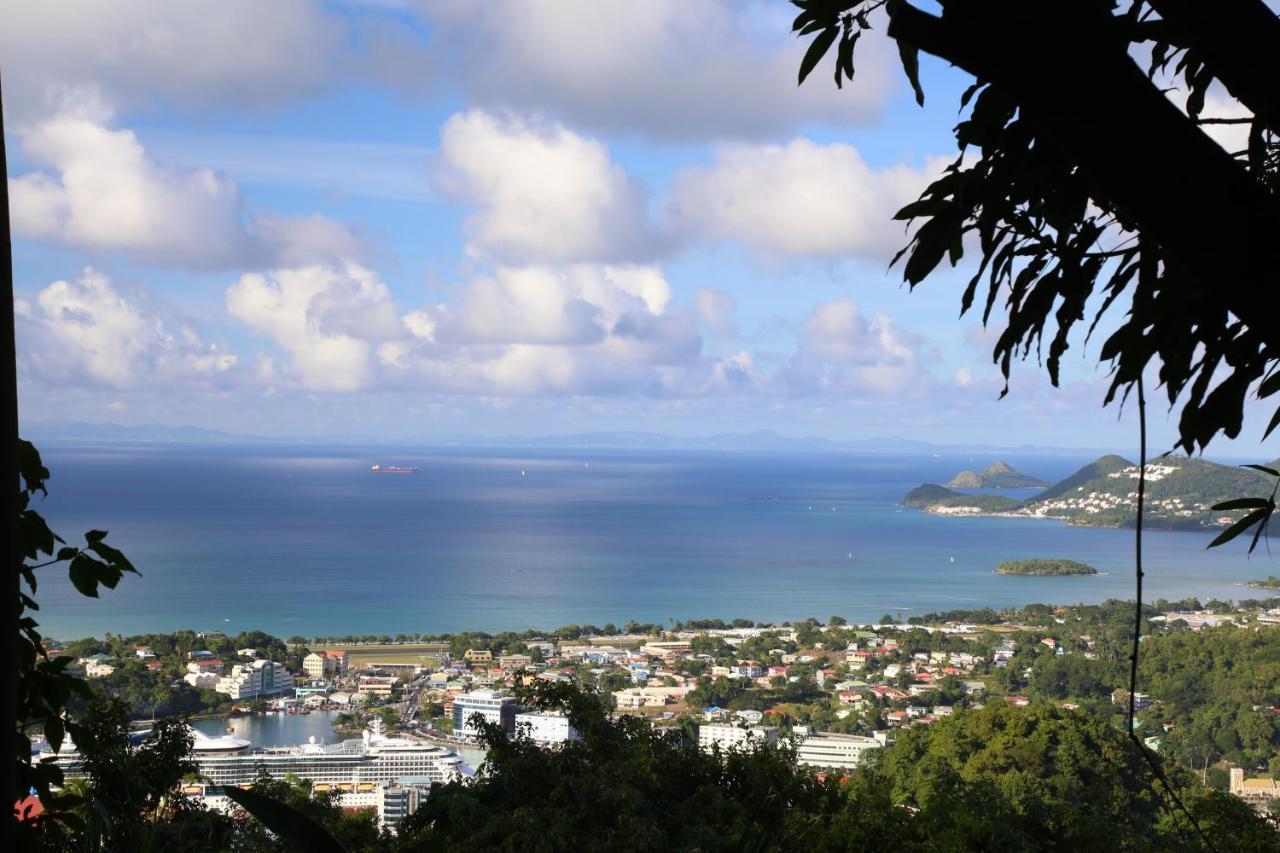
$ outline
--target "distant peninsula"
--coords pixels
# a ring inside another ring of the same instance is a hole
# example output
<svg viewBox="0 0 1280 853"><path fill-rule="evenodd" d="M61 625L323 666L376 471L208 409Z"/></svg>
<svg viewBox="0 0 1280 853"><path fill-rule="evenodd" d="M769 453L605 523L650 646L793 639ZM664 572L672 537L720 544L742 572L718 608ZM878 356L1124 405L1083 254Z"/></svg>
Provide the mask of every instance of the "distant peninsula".
<svg viewBox="0 0 1280 853"><path fill-rule="evenodd" d="M945 486L954 489L976 489L980 488L995 489L1030 488L1049 486L1048 482L1018 471L1003 461L996 461L980 471L965 470L957 473Z"/></svg>
<svg viewBox="0 0 1280 853"><path fill-rule="evenodd" d="M909 491L900 503L934 514L967 516L1000 514L1025 517L1062 519L1073 525L1112 527L1132 527L1134 518L1139 467L1119 455L1105 455L1093 461L1066 478L1021 501L995 494L965 493L938 484L924 484ZM1147 492L1144 523L1155 529L1199 530L1233 524L1244 512L1213 510L1215 503L1268 493L1275 483L1269 477L1248 468L1218 464L1201 458L1168 456L1148 463L1146 472ZM974 475L980 478L993 469L989 468Z"/></svg>
<svg viewBox="0 0 1280 853"><path fill-rule="evenodd" d="M1031 576L1049 576L1092 575L1097 574L1097 570L1093 567L1084 563L1065 559L1028 559L1003 562L996 566L995 573L1008 575Z"/></svg>
<svg viewBox="0 0 1280 853"><path fill-rule="evenodd" d="M1255 579L1247 581L1246 585L1251 588L1266 589L1280 589L1280 576L1270 576L1264 579Z"/></svg>

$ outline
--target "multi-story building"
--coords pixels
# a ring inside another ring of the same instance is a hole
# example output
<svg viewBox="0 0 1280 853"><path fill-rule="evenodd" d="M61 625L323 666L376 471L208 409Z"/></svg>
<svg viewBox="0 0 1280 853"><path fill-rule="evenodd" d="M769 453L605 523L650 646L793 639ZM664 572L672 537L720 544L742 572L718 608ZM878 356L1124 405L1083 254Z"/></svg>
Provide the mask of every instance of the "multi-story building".
<svg viewBox="0 0 1280 853"><path fill-rule="evenodd" d="M377 812L380 826L394 832L399 823L413 814L429 794L430 785L420 784L382 783L378 788Z"/></svg>
<svg viewBox="0 0 1280 853"><path fill-rule="evenodd" d="M465 660L472 664L479 663L490 663L494 659L491 651L483 649L469 649L463 653Z"/></svg>
<svg viewBox="0 0 1280 853"><path fill-rule="evenodd" d="M357 692L384 697L390 696L395 688L397 679L389 676L362 676L358 682Z"/></svg>
<svg viewBox="0 0 1280 853"><path fill-rule="evenodd" d="M704 723L698 725L698 747L708 752L717 746L723 751L746 748L755 745L776 743L778 736L778 728L773 726L743 726L727 723Z"/></svg>
<svg viewBox="0 0 1280 853"><path fill-rule="evenodd" d="M568 718L561 714L551 714L535 712L517 712L514 718L514 730L518 733L523 733L536 743L543 745L557 745L580 739L580 735L569 723Z"/></svg>
<svg viewBox="0 0 1280 853"><path fill-rule="evenodd" d="M248 664L238 664L225 676L218 680L214 688L217 692L226 694L233 700L250 699L278 695L293 691L293 679L283 665L269 660L256 660Z"/></svg>
<svg viewBox="0 0 1280 853"><path fill-rule="evenodd" d="M808 767L831 770L848 770L857 767L869 750L885 747L888 743L887 734L878 733L873 737L827 732L814 731L805 727L797 727L798 740L796 758L797 764Z"/></svg>
<svg viewBox="0 0 1280 853"><path fill-rule="evenodd" d="M477 736L480 730L471 723L473 718L477 713L487 722L500 724L509 734L513 730L517 706L516 698L505 695L499 691L485 690L478 690L456 696L453 701L452 712L454 732L464 736Z"/></svg>
<svg viewBox="0 0 1280 853"><path fill-rule="evenodd" d="M304 659L303 668L308 676L315 680L323 680L331 676L342 677L346 675L348 670L348 652L340 650L322 650L308 654Z"/></svg>
<svg viewBox="0 0 1280 853"><path fill-rule="evenodd" d="M211 672L192 671L184 675L184 681L192 687L200 690L207 689L214 690L220 679L218 674Z"/></svg>

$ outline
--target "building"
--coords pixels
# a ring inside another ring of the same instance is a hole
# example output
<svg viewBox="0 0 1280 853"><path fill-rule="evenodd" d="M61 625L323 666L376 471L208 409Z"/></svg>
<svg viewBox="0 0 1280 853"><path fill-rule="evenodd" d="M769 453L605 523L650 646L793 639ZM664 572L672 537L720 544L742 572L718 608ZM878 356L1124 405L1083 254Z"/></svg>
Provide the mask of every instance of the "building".
<svg viewBox="0 0 1280 853"><path fill-rule="evenodd" d="M517 703L514 697L504 695L500 691L484 690L477 690L457 696L453 701L452 713L454 733L464 736L474 737L479 735L479 729L472 724L473 717L478 714L487 722L500 724L507 733L513 732Z"/></svg>
<svg viewBox="0 0 1280 853"><path fill-rule="evenodd" d="M393 832L399 823L413 814L428 795L430 790L430 784L414 784L384 783L378 786L377 812L380 826Z"/></svg>
<svg viewBox="0 0 1280 853"><path fill-rule="evenodd" d="M357 692L383 697L389 697L393 693L396 686L397 679L389 676L363 676L358 680Z"/></svg>
<svg viewBox="0 0 1280 853"><path fill-rule="evenodd" d="M221 659L213 657L204 657L190 661L187 665L188 672L205 672L220 673L224 665Z"/></svg>
<svg viewBox="0 0 1280 853"><path fill-rule="evenodd" d="M486 664L493 662L493 656L491 651L483 649L469 649L464 652L464 657L467 662L471 664L481 663Z"/></svg>
<svg viewBox="0 0 1280 853"><path fill-rule="evenodd" d="M255 660L250 664L236 664L227 675L219 679L214 688L217 692L226 694L233 700L238 700L280 695L293 691L293 679L283 665L269 660Z"/></svg>
<svg viewBox="0 0 1280 853"><path fill-rule="evenodd" d="M698 725L698 743L700 750L709 751L716 747L723 751L747 748L754 745L776 743L778 736L778 728L773 726L743 726L721 723L703 723Z"/></svg>
<svg viewBox="0 0 1280 853"><path fill-rule="evenodd" d="M348 655L346 651L322 650L308 654L303 660L303 669L312 680L324 680L331 676L342 677L346 675L348 670Z"/></svg>
<svg viewBox="0 0 1280 853"><path fill-rule="evenodd" d="M134 648L136 658L144 660L151 660L157 657L156 653L148 646L144 645L139 645Z"/></svg>
<svg viewBox="0 0 1280 853"><path fill-rule="evenodd" d="M887 745L887 736L880 733L875 737L869 737L847 734L814 731L805 727L795 727L798 735L796 762L802 766L828 770L849 770L857 767L869 750L881 748Z"/></svg>
<svg viewBox="0 0 1280 853"><path fill-rule="evenodd" d="M522 711L515 714L514 721L515 732L524 734L536 743L543 745L557 745L580 739L580 735L569 723L568 718L561 714L552 714Z"/></svg>
<svg viewBox="0 0 1280 853"><path fill-rule="evenodd" d="M678 659L692 652L692 644L688 641L655 641L644 644L640 649L642 653L666 661Z"/></svg>
<svg viewBox="0 0 1280 853"><path fill-rule="evenodd" d="M1230 771L1230 793L1245 800L1255 807L1260 807L1272 811L1280 809L1280 785L1275 778L1265 777L1245 778L1243 769L1233 767Z"/></svg>
<svg viewBox="0 0 1280 853"><path fill-rule="evenodd" d="M532 665L532 659L529 655L519 654L512 654L499 657L498 662L500 668L509 671L513 671L527 668Z"/></svg>
<svg viewBox="0 0 1280 853"><path fill-rule="evenodd" d="M196 671L186 673L183 678L186 683L195 689L204 690L204 689L215 690L220 678L217 673Z"/></svg>
<svg viewBox="0 0 1280 853"><path fill-rule="evenodd" d="M102 661L93 661L86 664L84 670L86 678L99 678L111 675L116 670L113 664Z"/></svg>

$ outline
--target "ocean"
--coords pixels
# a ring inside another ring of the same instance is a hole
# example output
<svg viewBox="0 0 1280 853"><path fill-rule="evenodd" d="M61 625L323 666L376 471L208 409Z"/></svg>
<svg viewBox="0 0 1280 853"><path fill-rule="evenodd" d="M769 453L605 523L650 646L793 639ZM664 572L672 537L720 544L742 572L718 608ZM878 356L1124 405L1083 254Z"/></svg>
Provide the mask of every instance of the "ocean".
<svg viewBox="0 0 1280 853"><path fill-rule="evenodd" d="M91 528L104 528L141 571L95 601L77 595L62 571L41 570L39 620L49 636L63 639L114 632L266 630L281 637L545 629L566 625L741 617L773 621L840 616L855 622L948 609L1132 598L1133 532L1070 526L1049 519L937 517L896 505L906 490L923 482L944 482L958 470L988 465L996 456L808 454L594 450L443 449L51 444L40 448L53 475L40 511L69 542ZM1266 554L1246 559L1243 547L1206 552L1207 533L1151 532L1146 539L1147 597L1257 598L1242 581L1276 572ZM1102 574L1088 577L1007 577L991 573L1000 560L1058 556L1091 563ZM1001 455L1019 469L1053 482L1089 461L1089 457ZM378 476L368 469L372 464L418 466L416 474Z"/></svg>

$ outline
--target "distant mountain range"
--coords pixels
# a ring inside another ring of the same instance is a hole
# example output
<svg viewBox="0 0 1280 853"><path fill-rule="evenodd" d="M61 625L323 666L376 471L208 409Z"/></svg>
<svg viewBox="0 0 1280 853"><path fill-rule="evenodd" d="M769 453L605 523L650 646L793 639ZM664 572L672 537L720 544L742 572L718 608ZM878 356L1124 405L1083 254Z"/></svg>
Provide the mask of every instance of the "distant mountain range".
<svg viewBox="0 0 1280 853"><path fill-rule="evenodd" d="M1000 514L1063 519L1072 524L1119 527L1133 525L1139 467L1119 455L1105 455L1030 498L1021 501L995 494L965 494L937 484L925 484L909 491L901 503L938 514L967 515ZM1236 498L1262 496L1274 486L1274 479L1249 469L1186 457L1164 457L1148 463L1145 523L1155 527L1190 530L1233 523L1242 513L1213 511L1212 505Z"/></svg>
<svg viewBox="0 0 1280 853"><path fill-rule="evenodd" d="M961 471L947 483L946 487L954 489L960 488L975 489L985 488L994 489L1026 488L1048 486L1047 482L1018 471L1003 461L997 461L978 472L969 470Z"/></svg>
<svg viewBox="0 0 1280 853"><path fill-rule="evenodd" d="M992 454L1000 451L1027 454L1081 454L1080 449L1023 445L1015 447L980 444L937 444L924 441L885 436L839 441L813 436L787 436L771 430L701 436L682 436L640 431L612 431L534 436L494 436L458 434L389 439L349 436L319 436L271 437L215 430L192 426L135 425L73 421L36 421L23 424L22 434L35 442L61 442L189 444L290 444L413 447L419 448L442 447L581 448L764 452L831 452L903 454Z"/></svg>

